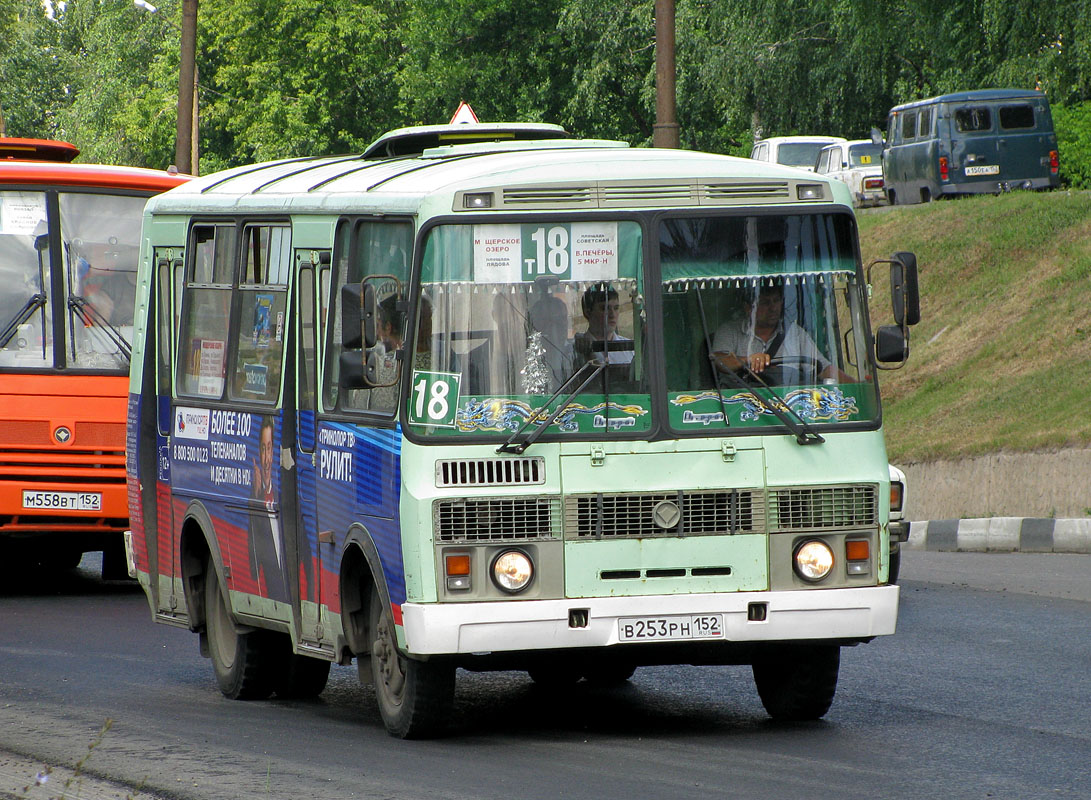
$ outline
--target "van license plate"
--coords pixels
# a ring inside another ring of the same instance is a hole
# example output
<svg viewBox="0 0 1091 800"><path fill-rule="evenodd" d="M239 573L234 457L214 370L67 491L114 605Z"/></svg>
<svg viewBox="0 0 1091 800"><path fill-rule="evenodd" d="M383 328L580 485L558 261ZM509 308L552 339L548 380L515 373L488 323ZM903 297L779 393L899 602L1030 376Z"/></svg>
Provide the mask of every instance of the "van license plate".
<svg viewBox="0 0 1091 800"><path fill-rule="evenodd" d="M705 614L703 615L673 615L657 617L640 617L619 619L618 626L619 640L624 642L641 641L657 641L724 638L723 618L721 614Z"/></svg>
<svg viewBox="0 0 1091 800"><path fill-rule="evenodd" d="M102 507L102 494L97 492L69 492L47 491L33 491L23 490L23 509L71 510L84 511L100 511Z"/></svg>
<svg viewBox="0 0 1091 800"><path fill-rule="evenodd" d="M999 174L999 165L981 165L979 166L967 166L964 171L966 176L993 175Z"/></svg>

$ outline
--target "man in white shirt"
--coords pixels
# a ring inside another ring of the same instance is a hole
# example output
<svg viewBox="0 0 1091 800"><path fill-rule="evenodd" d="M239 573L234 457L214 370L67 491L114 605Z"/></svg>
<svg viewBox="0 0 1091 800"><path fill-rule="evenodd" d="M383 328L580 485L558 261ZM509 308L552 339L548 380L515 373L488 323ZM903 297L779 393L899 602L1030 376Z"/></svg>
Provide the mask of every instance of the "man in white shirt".
<svg viewBox="0 0 1091 800"><path fill-rule="evenodd" d="M721 324L714 337L712 347L720 371L741 371L744 367L761 376L775 359L782 368L773 383L804 383L819 379L836 378L845 383L853 379L841 371L823 355L811 337L796 322L783 320L784 299L782 286L760 288L756 302L751 299L744 301L742 317Z"/></svg>

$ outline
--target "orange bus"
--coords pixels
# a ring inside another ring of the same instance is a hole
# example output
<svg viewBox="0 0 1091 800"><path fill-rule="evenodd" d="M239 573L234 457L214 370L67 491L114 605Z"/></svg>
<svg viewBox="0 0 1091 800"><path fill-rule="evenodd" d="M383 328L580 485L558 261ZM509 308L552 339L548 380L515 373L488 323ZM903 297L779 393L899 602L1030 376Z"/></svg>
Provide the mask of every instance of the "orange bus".
<svg viewBox="0 0 1091 800"><path fill-rule="evenodd" d="M0 137L0 555L4 561L72 569L86 552L102 551L104 577L125 577L122 537L128 518L125 476L125 420L141 218L147 198L188 180L185 176L150 169L71 163L80 151L68 142Z"/></svg>

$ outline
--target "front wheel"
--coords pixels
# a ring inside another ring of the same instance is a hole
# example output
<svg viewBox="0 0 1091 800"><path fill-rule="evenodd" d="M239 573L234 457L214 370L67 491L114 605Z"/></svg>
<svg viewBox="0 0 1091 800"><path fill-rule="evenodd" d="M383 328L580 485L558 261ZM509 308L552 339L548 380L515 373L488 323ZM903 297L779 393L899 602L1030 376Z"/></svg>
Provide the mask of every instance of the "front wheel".
<svg viewBox="0 0 1091 800"><path fill-rule="evenodd" d="M273 692L276 674L275 634L260 630L241 632L237 629L228 608L214 564L210 561L206 567L205 590L206 632L210 656L220 690L229 699L265 699Z"/></svg>
<svg viewBox="0 0 1091 800"><path fill-rule="evenodd" d="M427 738L442 734L452 712L454 691L454 666L438 660L424 662L408 658L398 650L396 632L389 606L383 602L377 590L373 590L370 611L370 650L371 668L379 710L387 731L397 738Z"/></svg>
<svg viewBox="0 0 1091 800"><path fill-rule="evenodd" d="M900 572L901 550L900 542L892 546L890 553L890 558L888 570L888 584L897 584Z"/></svg>
<svg viewBox="0 0 1091 800"><path fill-rule="evenodd" d="M773 649L754 663L752 668L756 686L763 705L772 718L779 721L809 721L819 719L830 709L835 693L838 676L840 647L836 645L801 645Z"/></svg>

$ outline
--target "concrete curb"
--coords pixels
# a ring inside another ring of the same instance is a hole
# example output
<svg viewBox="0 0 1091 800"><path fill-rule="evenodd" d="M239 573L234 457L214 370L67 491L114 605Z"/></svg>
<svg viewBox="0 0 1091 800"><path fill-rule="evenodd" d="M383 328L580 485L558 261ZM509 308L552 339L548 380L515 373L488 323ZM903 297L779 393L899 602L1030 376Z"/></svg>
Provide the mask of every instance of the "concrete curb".
<svg viewBox="0 0 1091 800"><path fill-rule="evenodd" d="M1091 519L1068 519L1004 517L977 519L937 520L921 522L911 522L909 539L903 546L911 550L921 550L959 552L1021 552L1044 553L1091 553Z"/></svg>

